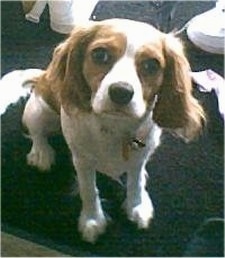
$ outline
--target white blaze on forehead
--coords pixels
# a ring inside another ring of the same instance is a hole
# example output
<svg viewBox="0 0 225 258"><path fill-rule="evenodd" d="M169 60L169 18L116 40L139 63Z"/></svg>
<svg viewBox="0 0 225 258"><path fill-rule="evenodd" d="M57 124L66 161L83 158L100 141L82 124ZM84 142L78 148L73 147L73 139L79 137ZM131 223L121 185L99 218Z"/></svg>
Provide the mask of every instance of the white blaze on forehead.
<svg viewBox="0 0 225 258"><path fill-rule="evenodd" d="M126 37L127 41L127 55L135 55L136 51L141 47L145 45L158 42L162 36L164 34L151 25L142 22L125 19L108 19L110 20L106 20L106 24L112 25L111 30L117 32L123 33Z"/></svg>
<svg viewBox="0 0 225 258"><path fill-rule="evenodd" d="M114 83L116 80L121 81L125 81L130 84L134 87L141 87L140 82L136 72L135 57L138 51L142 47L155 42L159 41L161 34L161 32L156 29L152 26L145 23L130 20L122 19L110 19L105 22L112 25L111 30L116 32L123 33L126 38L126 46L124 55L117 61L110 72L106 76L104 80L108 83L111 79Z"/></svg>

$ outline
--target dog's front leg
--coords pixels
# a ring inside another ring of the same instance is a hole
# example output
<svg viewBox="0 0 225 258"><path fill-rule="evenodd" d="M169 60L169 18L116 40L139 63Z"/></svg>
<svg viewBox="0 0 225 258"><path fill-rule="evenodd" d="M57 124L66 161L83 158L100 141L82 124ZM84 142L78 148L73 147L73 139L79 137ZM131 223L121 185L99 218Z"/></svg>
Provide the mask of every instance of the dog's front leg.
<svg viewBox="0 0 225 258"><path fill-rule="evenodd" d="M153 218L154 209L150 198L145 188L146 184L146 181L147 173L145 169L145 165L141 169L141 171L137 169L138 170L131 171L128 173L127 182L127 196L126 205L128 216L130 220L137 223L138 227L138 228L143 229L147 228L151 219Z"/></svg>
<svg viewBox="0 0 225 258"><path fill-rule="evenodd" d="M81 162L77 162L74 159L74 164L76 168L78 178L80 195L82 202L82 209L79 220L79 230L82 234L84 240L93 243L96 241L98 236L104 232L106 225L106 219L103 212L96 184L96 173L91 166L92 165L88 166L86 160L81 165Z"/></svg>

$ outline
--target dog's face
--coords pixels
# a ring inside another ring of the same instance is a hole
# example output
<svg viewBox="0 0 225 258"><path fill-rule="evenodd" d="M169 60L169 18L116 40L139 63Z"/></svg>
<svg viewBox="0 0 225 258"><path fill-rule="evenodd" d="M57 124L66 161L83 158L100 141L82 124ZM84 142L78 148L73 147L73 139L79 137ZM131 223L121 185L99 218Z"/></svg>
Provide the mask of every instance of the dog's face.
<svg viewBox="0 0 225 258"><path fill-rule="evenodd" d="M91 107L95 113L129 117L140 118L146 113L146 109L153 104L156 95L163 80L163 72L165 65L165 59L163 54L162 37L161 33L151 26L135 22L121 22L117 20L112 24L102 26L97 32L93 40L87 47L84 60L83 71L84 77L91 90Z"/></svg>
<svg viewBox="0 0 225 258"><path fill-rule="evenodd" d="M163 127L175 130L179 129L181 134L188 138L194 137L201 127L201 121L204 117L203 110L191 94L192 88L189 64L184 54L182 44L174 36L162 33L150 25L144 23L128 20L116 19L97 22L91 22L84 26L75 28L67 40L58 46L54 53L53 59L46 72L47 77L55 84L55 88L64 109L68 114L75 108L87 112L92 112L102 115L129 117L136 119L142 118L150 108L154 106L153 115L154 121Z"/></svg>

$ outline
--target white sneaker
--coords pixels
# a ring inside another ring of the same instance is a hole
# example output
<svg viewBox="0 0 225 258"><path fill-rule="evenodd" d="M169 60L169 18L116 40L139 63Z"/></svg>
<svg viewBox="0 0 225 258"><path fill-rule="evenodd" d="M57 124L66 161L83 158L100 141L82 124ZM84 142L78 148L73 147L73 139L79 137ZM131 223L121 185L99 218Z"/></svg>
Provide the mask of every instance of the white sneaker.
<svg viewBox="0 0 225 258"><path fill-rule="evenodd" d="M25 15L25 18L30 21L35 23L39 23L41 14L42 14L45 8L47 3L49 7L50 25L51 29L59 33L66 34L70 33L76 24L82 23L88 21L98 1L99 0L37 0L34 5L31 11Z"/></svg>
<svg viewBox="0 0 225 258"><path fill-rule="evenodd" d="M50 19L50 27L55 31L64 34L68 34L74 27L77 24L85 22L89 20L94 8L98 1L99 0L63 0L53 1L49 0L48 3L49 7Z"/></svg>
<svg viewBox="0 0 225 258"><path fill-rule="evenodd" d="M42 14L44 10L47 3L47 0L43 0L41 1L36 1L33 6L31 10L27 13L25 15L26 20L36 23L39 23L40 19L40 17Z"/></svg>
<svg viewBox="0 0 225 258"><path fill-rule="evenodd" d="M218 0L215 7L208 11L194 17L190 22L187 28L187 33L188 37L196 46L205 51L216 54L224 54L224 49L225 27L225 0Z"/></svg>

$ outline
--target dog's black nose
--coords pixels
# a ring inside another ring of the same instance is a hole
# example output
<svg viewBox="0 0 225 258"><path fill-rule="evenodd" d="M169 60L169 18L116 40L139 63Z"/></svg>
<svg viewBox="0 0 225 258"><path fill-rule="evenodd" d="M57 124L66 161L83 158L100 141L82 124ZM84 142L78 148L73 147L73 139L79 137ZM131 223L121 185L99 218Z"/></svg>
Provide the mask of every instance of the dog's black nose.
<svg viewBox="0 0 225 258"><path fill-rule="evenodd" d="M109 88L108 92L111 100L115 103L121 105L127 105L131 100L133 96L134 92L133 88L130 84L123 82L119 82L112 84Z"/></svg>

